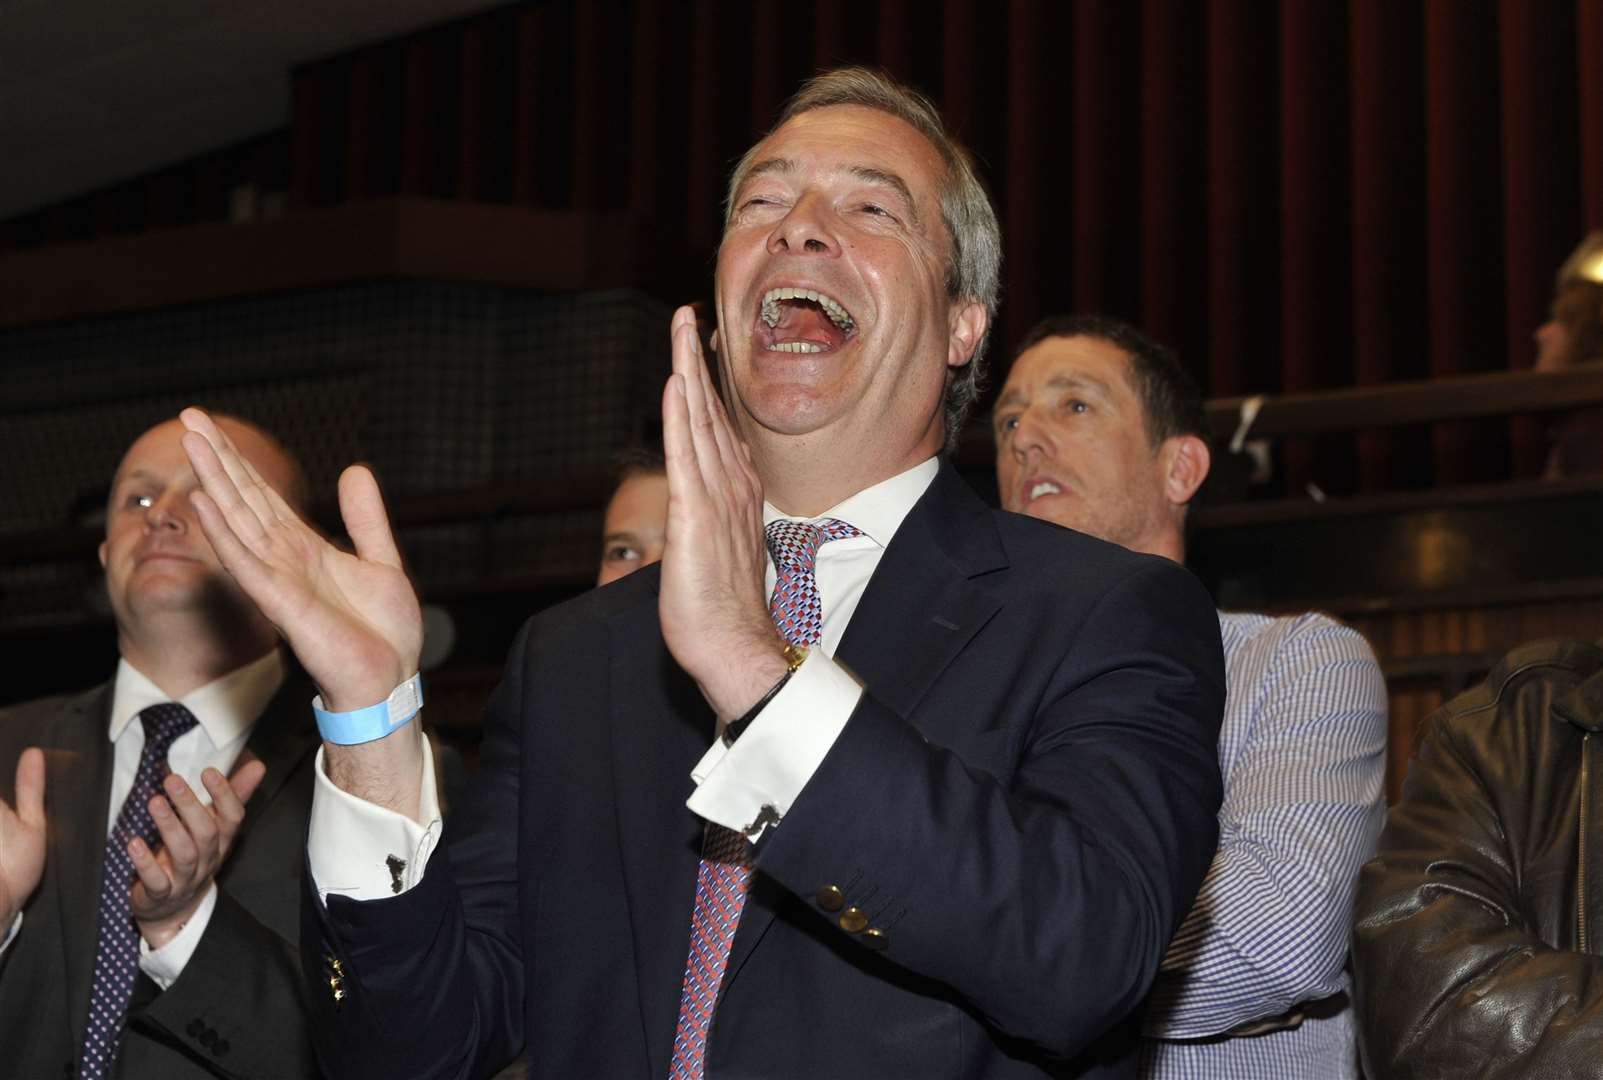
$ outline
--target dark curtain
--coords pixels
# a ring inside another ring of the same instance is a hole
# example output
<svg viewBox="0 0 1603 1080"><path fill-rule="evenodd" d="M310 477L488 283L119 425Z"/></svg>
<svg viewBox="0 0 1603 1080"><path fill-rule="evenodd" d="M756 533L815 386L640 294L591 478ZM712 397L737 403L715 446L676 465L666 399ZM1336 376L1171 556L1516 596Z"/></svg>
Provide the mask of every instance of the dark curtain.
<svg viewBox="0 0 1603 1080"><path fill-rule="evenodd" d="M711 265L726 171L800 80L819 68L852 61L880 65L929 92L977 156L997 198L1006 236L1005 295L991 382L1001 382L1011 345L1039 316L1067 309L1096 310L1134 321L1177 348L1210 395L1288 392L1525 367L1532 359L1531 331L1545 318L1554 270L1587 229L1603 228L1603 0L1077 0L754 0L559 1L516 5L296 70L287 138L278 138L292 208L403 193L648 215L699 267ZM1493 480L1539 472L1545 448L1535 421L1518 419L1288 443L1281 457L1285 491L1314 482L1329 492ZM170 204L201 183L131 186L0 226L0 247L181 220ZM700 276L683 284L687 300L708 289Z"/></svg>

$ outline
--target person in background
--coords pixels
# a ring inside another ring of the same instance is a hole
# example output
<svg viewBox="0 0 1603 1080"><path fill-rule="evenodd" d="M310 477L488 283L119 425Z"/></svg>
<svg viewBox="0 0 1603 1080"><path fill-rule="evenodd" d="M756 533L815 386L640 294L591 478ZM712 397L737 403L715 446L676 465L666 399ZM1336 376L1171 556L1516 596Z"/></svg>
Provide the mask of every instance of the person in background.
<svg viewBox="0 0 1603 1080"><path fill-rule="evenodd" d="M1591 233L1575 250L1557 272L1550 318L1534 334L1538 350L1534 366L1539 371L1560 371L1578 364L1603 361L1603 231ZM1546 470L1547 478L1603 474L1603 407L1591 406L1555 415L1549 426L1550 449Z"/></svg>
<svg viewBox="0 0 1603 1080"><path fill-rule="evenodd" d="M597 585L605 585L661 559L665 543L668 502L666 464L660 450L635 447L619 455L615 488L605 511L601 556Z"/></svg>
<svg viewBox="0 0 1603 1080"><path fill-rule="evenodd" d="M1603 961L1596 936L1603 931L1603 860L1599 856L1599 808L1603 806L1599 741L1603 731L1603 646L1584 641L1545 641L1516 648L1495 665L1483 683L1450 701L1426 719L1402 791L1380 838L1378 856L1363 869L1357 903L1353 955L1364 1069L1373 1080L1466 1076L1490 1080L1597 1075L1603 1043Z"/></svg>
<svg viewBox="0 0 1603 1080"><path fill-rule="evenodd" d="M1218 751L1224 782L1219 845L1199 896L1164 957L1146 1020L1141 1072L1148 1077L1288 1080L1356 1077L1356 1054L1345 964L1356 870L1370 854L1382 821L1387 697L1380 669L1362 636L1318 613L1284 617L1219 611L1228 693ZM1104 318L1063 316L1044 320L1027 335L994 410L998 484L1004 507L1140 551L1183 563L1188 506L1210 471L1202 395L1172 353L1127 325Z"/></svg>
<svg viewBox="0 0 1603 1080"><path fill-rule="evenodd" d="M313 687L281 650L277 632L222 569L188 502L197 481L179 441L184 429L175 419L148 430L129 447L113 478L100 557L121 655L113 680L80 694L35 701L0 711L0 1073L20 1077L113 1077L142 1080L211 1076L303 1077L316 1073L303 1005L298 951L299 895L318 737L304 705ZM272 436L240 419L216 418L253 468L304 510L307 486L299 466Z"/></svg>

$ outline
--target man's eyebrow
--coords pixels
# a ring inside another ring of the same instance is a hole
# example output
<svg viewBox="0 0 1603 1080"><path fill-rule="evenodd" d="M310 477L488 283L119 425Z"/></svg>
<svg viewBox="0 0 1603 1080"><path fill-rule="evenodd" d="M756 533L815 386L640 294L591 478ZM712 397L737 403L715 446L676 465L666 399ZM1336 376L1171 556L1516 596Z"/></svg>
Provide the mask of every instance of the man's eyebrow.
<svg viewBox="0 0 1603 1080"><path fill-rule="evenodd" d="M845 171L865 182L887 186L896 190L916 218L916 205L909 187L899 175L869 166L849 166Z"/></svg>
<svg viewBox="0 0 1603 1080"><path fill-rule="evenodd" d="M768 158L756 162L750 166L742 177L740 183L742 187L752 178L761 175L772 173L784 173L797 171L798 166L795 160L786 158Z"/></svg>
<svg viewBox="0 0 1603 1080"><path fill-rule="evenodd" d="M144 468L136 468L124 473L118 474L113 480L112 489L132 480L156 481L160 478Z"/></svg>
<svg viewBox="0 0 1603 1080"><path fill-rule="evenodd" d="M840 171L864 182L888 187L896 191L906 206L914 224L919 224L917 204L907 183L897 174L871 166L863 165L842 166ZM799 171L800 165L795 159L778 157L764 159L753 163L741 177L738 190L755 177L767 174L781 174Z"/></svg>
<svg viewBox="0 0 1603 1080"><path fill-rule="evenodd" d="M1056 375L1049 379L1047 385L1054 389L1073 389L1088 388L1096 391L1105 396L1111 396L1112 389L1108 383L1091 375L1079 372Z"/></svg>
<svg viewBox="0 0 1603 1080"><path fill-rule="evenodd" d="M1017 388L1005 390L993 407L993 415L1004 407L1017 403L1023 400L1024 396Z"/></svg>
<svg viewBox="0 0 1603 1080"><path fill-rule="evenodd" d="M1047 380L1046 387L1053 390L1075 389L1080 390L1090 389L1104 397L1111 397L1111 387L1104 381L1088 374L1077 372L1055 375ZM1004 390L993 407L993 416L1003 408L1022 402L1026 397L1018 388Z"/></svg>

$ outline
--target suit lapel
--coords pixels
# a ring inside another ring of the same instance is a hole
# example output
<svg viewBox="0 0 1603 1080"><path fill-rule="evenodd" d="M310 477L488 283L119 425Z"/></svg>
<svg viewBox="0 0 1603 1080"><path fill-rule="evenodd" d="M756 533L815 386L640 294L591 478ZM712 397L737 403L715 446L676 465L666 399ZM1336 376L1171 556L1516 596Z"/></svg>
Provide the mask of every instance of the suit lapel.
<svg viewBox="0 0 1603 1080"><path fill-rule="evenodd" d="M1008 566L989 510L947 463L943 462L934 480L900 526L877 567L844 635L836 657L881 702L915 725L914 709L944 670L1001 605L998 599L974 585L970 579ZM756 874L742 912L725 977L726 989L766 934L788 893L762 874Z"/></svg>
<svg viewBox="0 0 1603 1080"><path fill-rule="evenodd" d="M99 906L114 749L108 735L112 690L109 683L74 700L58 719L60 726L54 750L47 752L47 806L52 840L49 856L57 873L65 979L66 1007L75 1048L84 1042L98 927Z"/></svg>
<svg viewBox="0 0 1603 1080"><path fill-rule="evenodd" d="M880 702L916 725L914 711L930 687L1001 605L995 594L975 586L973 579L1009 565L988 509L949 465L944 462L934 481L900 527L870 581L836 656Z"/></svg>
<svg viewBox="0 0 1603 1080"><path fill-rule="evenodd" d="M289 674L254 726L247 741L246 752L260 759L267 768L263 778L247 804L245 816L240 828L240 836L246 835L260 816L265 812L301 760L315 751L319 743L310 702L315 691L308 677L291 661Z"/></svg>
<svg viewBox="0 0 1603 1080"><path fill-rule="evenodd" d="M653 1073L664 1073L672 1055L704 823L684 806L694 787L689 773L711 742L715 720L694 684L675 663L662 643L654 601L619 613L609 621L612 767L625 886L634 938L640 1001Z"/></svg>

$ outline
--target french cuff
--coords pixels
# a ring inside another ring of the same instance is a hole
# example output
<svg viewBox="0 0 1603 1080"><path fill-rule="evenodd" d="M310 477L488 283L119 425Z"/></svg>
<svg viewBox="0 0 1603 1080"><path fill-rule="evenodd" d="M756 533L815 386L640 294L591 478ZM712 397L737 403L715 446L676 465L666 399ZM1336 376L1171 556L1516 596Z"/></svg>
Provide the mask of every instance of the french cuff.
<svg viewBox="0 0 1603 1080"><path fill-rule="evenodd" d="M18 935L23 919L23 912L19 909L3 937L0 937L0 957L8 950Z"/></svg>
<svg viewBox="0 0 1603 1080"><path fill-rule="evenodd" d="M216 907L217 893L215 882L211 882L196 909L176 935L160 948L152 949L141 935L139 942L139 966L164 992L176 982L196 950Z"/></svg>
<svg viewBox="0 0 1603 1080"><path fill-rule="evenodd" d="M334 893L358 900L386 899L412 888L423 876L424 868L440 837L441 821L432 751L428 739L419 734L423 756L419 809L421 822L353 795L336 786L326 775L323 747L318 749L307 848L309 869L320 899Z"/></svg>
<svg viewBox="0 0 1603 1080"><path fill-rule="evenodd" d="M697 787L687 801L688 808L709 821L742 833L754 841L785 815L825 757L855 709L863 691L855 679L830 657L815 650L731 747L717 739L691 772Z"/></svg>

